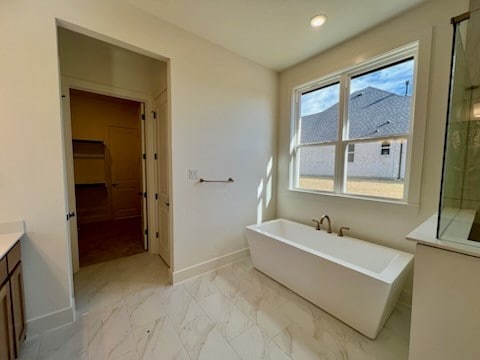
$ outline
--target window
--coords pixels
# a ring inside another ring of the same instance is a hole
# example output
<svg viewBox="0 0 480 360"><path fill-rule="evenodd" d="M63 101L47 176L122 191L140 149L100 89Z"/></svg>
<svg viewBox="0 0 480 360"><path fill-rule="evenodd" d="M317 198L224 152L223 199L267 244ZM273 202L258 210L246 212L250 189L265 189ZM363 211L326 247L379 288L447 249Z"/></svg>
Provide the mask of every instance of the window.
<svg viewBox="0 0 480 360"><path fill-rule="evenodd" d="M354 162L354 158L355 144L348 144L347 151L347 161L350 162Z"/></svg>
<svg viewBox="0 0 480 360"><path fill-rule="evenodd" d="M401 200L406 199L405 175L407 168L407 152L411 137L411 119L413 112L412 95L415 89L415 60L417 44L380 58L340 72L325 79L296 90L295 112L297 119L294 125L295 133L293 137L291 177L293 188L318 192L326 192Z"/></svg>
<svg viewBox="0 0 480 360"><path fill-rule="evenodd" d="M383 142L382 141L381 148L381 155L389 155L390 153L390 143L387 141Z"/></svg>

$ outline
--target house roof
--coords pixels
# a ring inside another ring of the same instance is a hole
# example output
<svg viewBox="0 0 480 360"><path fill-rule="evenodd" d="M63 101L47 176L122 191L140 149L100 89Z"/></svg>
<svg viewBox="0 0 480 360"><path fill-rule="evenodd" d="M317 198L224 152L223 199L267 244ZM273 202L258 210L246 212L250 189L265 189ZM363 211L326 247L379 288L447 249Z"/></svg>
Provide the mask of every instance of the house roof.
<svg viewBox="0 0 480 360"><path fill-rule="evenodd" d="M358 138L382 137L390 135L396 135L409 134L410 116L409 108L412 97L408 95L402 96L372 87L368 87L351 94L349 105L349 138L353 139ZM337 137L338 121L338 102L321 112L305 116L301 118L301 143L336 141Z"/></svg>

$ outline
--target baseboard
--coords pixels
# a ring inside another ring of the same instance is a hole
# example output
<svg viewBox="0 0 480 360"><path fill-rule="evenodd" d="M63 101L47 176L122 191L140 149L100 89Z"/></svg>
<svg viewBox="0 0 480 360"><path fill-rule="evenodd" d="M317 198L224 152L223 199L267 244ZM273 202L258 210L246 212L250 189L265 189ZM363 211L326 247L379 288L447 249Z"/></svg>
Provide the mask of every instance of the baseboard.
<svg viewBox="0 0 480 360"><path fill-rule="evenodd" d="M240 250L226 254L198 264L188 267L184 269L172 272L169 274L171 282L174 284L191 278L213 270L226 265L237 261L250 255L248 247Z"/></svg>
<svg viewBox="0 0 480 360"><path fill-rule="evenodd" d="M402 290L398 302L398 304L408 307L410 309L411 309L412 303L412 293L408 291L404 290Z"/></svg>
<svg viewBox="0 0 480 360"><path fill-rule="evenodd" d="M32 338L52 329L59 327L72 322L75 320L75 312L74 307L69 307L64 309L41 316L27 321L27 338Z"/></svg>

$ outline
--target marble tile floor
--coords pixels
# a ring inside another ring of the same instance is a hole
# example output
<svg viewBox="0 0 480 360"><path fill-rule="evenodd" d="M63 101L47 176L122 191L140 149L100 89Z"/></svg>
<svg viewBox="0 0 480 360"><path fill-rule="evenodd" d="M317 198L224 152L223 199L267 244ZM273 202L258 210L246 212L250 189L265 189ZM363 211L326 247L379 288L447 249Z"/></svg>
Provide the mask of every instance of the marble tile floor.
<svg viewBox="0 0 480 360"><path fill-rule="evenodd" d="M75 288L79 318L76 322L51 331L38 338L30 339L23 346L21 360L141 360L199 359L216 360L295 360L299 359L358 360L394 360L407 359L409 334L410 312L407 308L397 307L376 340L370 340L253 268L249 258L176 285L169 285L167 268L158 256L144 253L83 268L75 278Z"/></svg>

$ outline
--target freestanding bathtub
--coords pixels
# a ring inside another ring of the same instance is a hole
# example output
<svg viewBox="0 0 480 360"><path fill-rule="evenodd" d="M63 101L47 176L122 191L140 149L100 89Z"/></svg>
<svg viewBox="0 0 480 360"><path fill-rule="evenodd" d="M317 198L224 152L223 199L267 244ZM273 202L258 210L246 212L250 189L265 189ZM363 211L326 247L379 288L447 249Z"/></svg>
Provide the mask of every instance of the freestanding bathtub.
<svg viewBox="0 0 480 360"><path fill-rule="evenodd" d="M405 278L411 265L413 255L346 236L341 238L335 234L328 234L325 230L318 231L313 227L304 225L283 219L278 219L259 224L247 226L246 231L254 267L271 277L371 339L375 339L394 308L401 292Z"/></svg>

